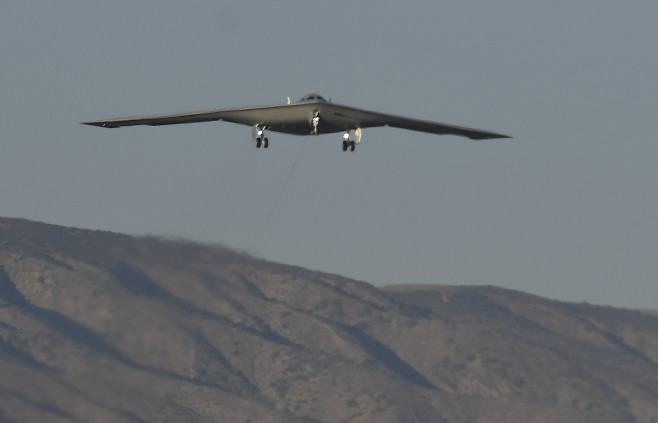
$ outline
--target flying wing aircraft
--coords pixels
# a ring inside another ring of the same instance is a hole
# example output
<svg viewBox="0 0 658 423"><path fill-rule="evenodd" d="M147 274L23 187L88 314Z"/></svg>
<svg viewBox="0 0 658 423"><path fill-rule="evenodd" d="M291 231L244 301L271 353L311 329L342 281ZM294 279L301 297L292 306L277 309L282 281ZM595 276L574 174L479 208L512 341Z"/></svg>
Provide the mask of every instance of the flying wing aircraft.
<svg viewBox="0 0 658 423"><path fill-rule="evenodd" d="M297 135L314 135L343 132L342 143L342 151L354 151L356 144L360 143L362 135L362 128L388 126L442 135L447 134L461 136L476 140L502 138L510 138L509 136L481 130L375 112L329 102L317 94L308 94L297 102L291 103L289 97L287 104L264 106L229 108L208 111L140 117L133 117L85 122L84 124L108 128L138 125L149 125L153 126L221 120L252 126L252 139L256 141L257 148L268 148L269 141L265 134L266 130Z"/></svg>

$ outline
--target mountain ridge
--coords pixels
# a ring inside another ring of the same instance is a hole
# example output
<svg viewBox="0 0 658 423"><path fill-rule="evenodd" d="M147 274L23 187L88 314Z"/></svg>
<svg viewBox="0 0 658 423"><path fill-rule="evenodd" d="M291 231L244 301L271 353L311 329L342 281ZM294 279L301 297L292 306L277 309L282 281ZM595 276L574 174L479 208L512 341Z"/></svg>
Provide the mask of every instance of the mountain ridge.
<svg viewBox="0 0 658 423"><path fill-rule="evenodd" d="M297 267L268 262L223 247L63 227L11 218L0 218L0 421L117 421L412 422L482 422L617 421L658 422L658 316L651 312L560 302L497 287L397 286L378 288L366 283Z"/></svg>

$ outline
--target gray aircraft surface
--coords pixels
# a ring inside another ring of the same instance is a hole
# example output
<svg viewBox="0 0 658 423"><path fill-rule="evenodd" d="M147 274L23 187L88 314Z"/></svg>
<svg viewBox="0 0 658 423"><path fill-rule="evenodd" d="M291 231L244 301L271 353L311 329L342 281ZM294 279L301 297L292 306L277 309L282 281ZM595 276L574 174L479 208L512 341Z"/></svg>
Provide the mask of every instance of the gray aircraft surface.
<svg viewBox="0 0 658 423"><path fill-rule="evenodd" d="M476 140L503 138L512 138L505 135L481 130L375 112L338 104L326 100L318 94L308 94L297 102L291 103L289 97L287 104L264 106L229 108L198 112L92 121L83 123L89 125L110 128L138 125L149 125L153 126L222 120L252 126L252 139L256 141L256 147L268 148L269 141L265 134L265 130L297 135L314 135L343 132L342 147L343 151L354 151L356 145L360 143L362 135L362 128L388 126L442 135L447 134L461 136Z"/></svg>

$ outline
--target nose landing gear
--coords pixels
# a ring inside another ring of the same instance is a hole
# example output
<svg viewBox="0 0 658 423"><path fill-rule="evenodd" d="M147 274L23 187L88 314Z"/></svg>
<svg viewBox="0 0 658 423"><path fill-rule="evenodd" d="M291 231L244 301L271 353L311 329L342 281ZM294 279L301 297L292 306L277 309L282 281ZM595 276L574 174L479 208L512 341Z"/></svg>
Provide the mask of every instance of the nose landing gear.
<svg viewBox="0 0 658 423"><path fill-rule="evenodd" d="M314 135L318 135L318 128L320 120L319 113L319 111L315 111L313 114L313 117L311 122L312 124L312 129L311 134Z"/></svg>

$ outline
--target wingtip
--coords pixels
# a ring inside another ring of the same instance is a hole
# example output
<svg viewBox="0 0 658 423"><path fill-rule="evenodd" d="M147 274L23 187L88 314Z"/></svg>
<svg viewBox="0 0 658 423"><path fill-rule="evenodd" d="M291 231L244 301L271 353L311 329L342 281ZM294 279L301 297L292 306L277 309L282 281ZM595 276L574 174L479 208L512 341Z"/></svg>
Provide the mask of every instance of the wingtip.
<svg viewBox="0 0 658 423"><path fill-rule="evenodd" d="M91 121L87 122L81 122L81 124L85 125L101 127L109 127L107 124L101 121Z"/></svg>
<svg viewBox="0 0 658 423"><path fill-rule="evenodd" d="M475 136L469 137L470 139L475 140L481 141L481 140L502 139L511 139L514 137L510 136L501 134L488 134L485 136Z"/></svg>
<svg viewBox="0 0 658 423"><path fill-rule="evenodd" d="M500 134L493 134L493 136L488 139L512 139L513 137L508 135Z"/></svg>

